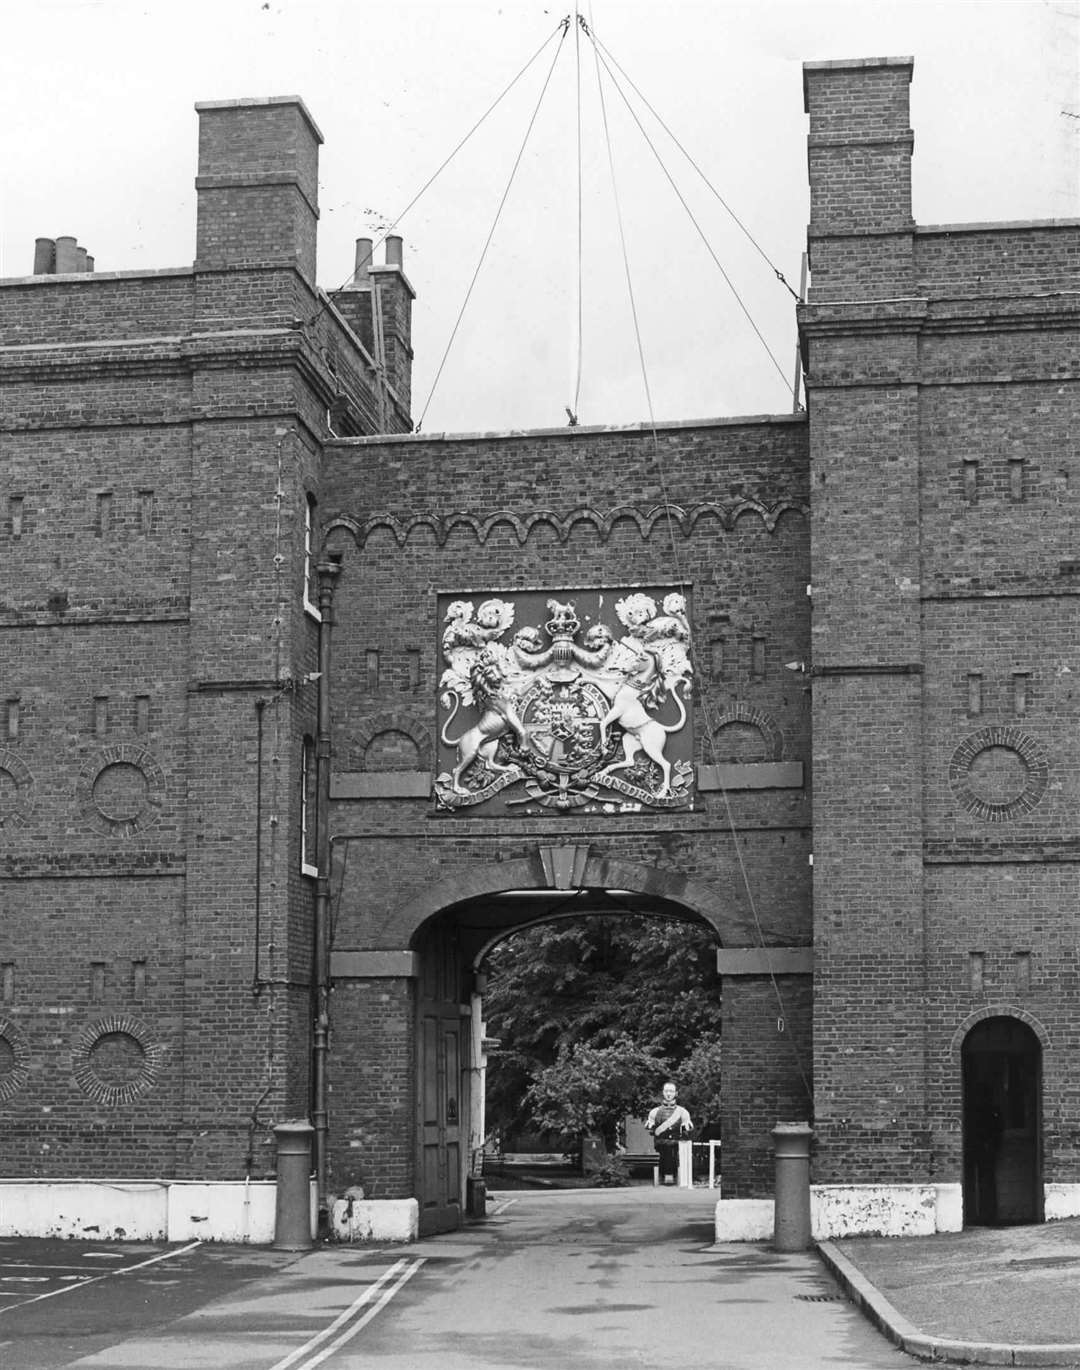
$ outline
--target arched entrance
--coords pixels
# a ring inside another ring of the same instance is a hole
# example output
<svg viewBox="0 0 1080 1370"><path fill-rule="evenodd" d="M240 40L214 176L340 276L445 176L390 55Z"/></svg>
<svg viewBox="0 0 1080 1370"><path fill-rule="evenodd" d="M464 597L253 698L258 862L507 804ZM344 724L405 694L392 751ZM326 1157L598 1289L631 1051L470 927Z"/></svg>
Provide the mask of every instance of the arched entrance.
<svg viewBox="0 0 1080 1370"><path fill-rule="evenodd" d="M1010 1016L994 1016L977 1023L965 1037L961 1051L963 1098L963 1193L965 1226L990 1226L1042 1221L1041 1138L1042 1051L1038 1036L1025 1022Z"/></svg>
<svg viewBox="0 0 1080 1370"><path fill-rule="evenodd" d="M686 904L660 893L580 885L576 888L526 887L492 891L459 901L428 920L417 930L412 947L420 955L416 1002L417 1083L416 1096L417 1180L421 1234L452 1230L461 1223L474 1156L475 1136L481 1080L482 1049L477 971L485 953L503 937L527 927L554 920L617 912L644 914L708 927L720 942L713 922ZM653 885L664 883L664 873L653 871Z"/></svg>

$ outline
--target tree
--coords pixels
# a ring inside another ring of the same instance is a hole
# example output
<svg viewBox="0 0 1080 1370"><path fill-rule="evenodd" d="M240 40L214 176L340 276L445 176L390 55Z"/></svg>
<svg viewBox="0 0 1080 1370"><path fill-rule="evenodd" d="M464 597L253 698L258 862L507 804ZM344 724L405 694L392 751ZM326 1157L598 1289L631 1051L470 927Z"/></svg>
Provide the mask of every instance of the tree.
<svg viewBox="0 0 1080 1370"><path fill-rule="evenodd" d="M527 1093L527 1103L533 1117L542 1128L573 1138L588 1133L599 1133L609 1153L614 1152L619 1127L626 1116L640 1113L648 1107L654 1092L653 1081L665 1073L665 1062L643 1050L628 1036L621 1036L603 1047L575 1041L562 1047L554 1064L538 1071Z"/></svg>
<svg viewBox="0 0 1080 1370"><path fill-rule="evenodd" d="M510 1133L547 1127L563 1132L566 1113L554 1104L560 1095L576 1101L577 1116L585 1116L585 1087L632 1096L635 1102L619 1115L641 1113L666 1078L676 1078L686 1106L716 1099L719 1091L720 983L715 966L715 942L708 928L630 914L604 914L542 925L517 934L493 950L489 960L485 1014L489 1032L503 1043L489 1064L487 1103L489 1122ZM687 1089L686 1066L693 1060L694 1089ZM625 1073L638 1070L633 1088ZM583 1057L573 1054L578 1047L589 1049Z"/></svg>

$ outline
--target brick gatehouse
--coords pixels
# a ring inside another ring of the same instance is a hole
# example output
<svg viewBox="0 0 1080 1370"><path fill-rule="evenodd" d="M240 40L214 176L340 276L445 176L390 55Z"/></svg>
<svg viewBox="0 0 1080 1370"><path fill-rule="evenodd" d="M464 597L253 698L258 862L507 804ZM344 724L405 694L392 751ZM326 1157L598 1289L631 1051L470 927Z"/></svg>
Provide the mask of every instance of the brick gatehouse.
<svg viewBox="0 0 1080 1370"><path fill-rule="evenodd" d="M1 281L0 711L0 1169L5 1229L266 1239L276 1122L311 1119L322 1201L363 1188L344 1208L352 1231L381 1237L458 1223L477 1129L484 953L502 933L566 909L634 908L711 927L724 979L724 1201L768 1198L776 1121L812 1120L816 1231L925 1230L1080 1213L1080 961L1073 924L1080 891L1075 510L1080 482L1080 222L918 227L912 222L908 58L808 64L811 288L800 312L807 413L661 425L417 436L409 419L412 295L398 239L331 299L315 286L318 128L297 98L200 104L197 260L185 269L97 274L74 240L38 241L33 276Z"/></svg>

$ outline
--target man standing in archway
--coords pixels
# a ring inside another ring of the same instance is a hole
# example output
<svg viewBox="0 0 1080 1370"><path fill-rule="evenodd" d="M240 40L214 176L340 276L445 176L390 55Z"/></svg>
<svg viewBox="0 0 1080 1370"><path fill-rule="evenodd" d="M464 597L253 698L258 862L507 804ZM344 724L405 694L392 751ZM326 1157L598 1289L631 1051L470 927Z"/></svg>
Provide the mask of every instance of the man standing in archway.
<svg viewBox="0 0 1080 1370"><path fill-rule="evenodd" d="M677 1090L674 1082L666 1082L663 1087L661 1103L651 1110L646 1121L646 1129L653 1135L659 1158L659 1168L662 1184L673 1185L677 1183L678 1165L678 1142L688 1138L693 1130L693 1125L687 1110L676 1102Z"/></svg>

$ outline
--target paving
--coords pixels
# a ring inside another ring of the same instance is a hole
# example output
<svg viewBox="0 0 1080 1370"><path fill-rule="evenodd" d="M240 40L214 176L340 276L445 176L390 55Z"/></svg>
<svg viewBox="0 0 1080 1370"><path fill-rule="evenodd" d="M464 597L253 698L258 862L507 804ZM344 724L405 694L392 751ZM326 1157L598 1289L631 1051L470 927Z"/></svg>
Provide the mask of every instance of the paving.
<svg viewBox="0 0 1080 1370"><path fill-rule="evenodd" d="M919 1359L969 1364L1080 1366L1080 1220L907 1239L860 1238L822 1243L819 1250L780 1256L765 1243L714 1245L710 1193L649 1187L635 1192L594 1190L492 1194L488 1220L441 1237L383 1249L329 1245L301 1254L257 1248L0 1240L0 1364L7 1370L218 1370L308 1370L332 1357L325 1370L372 1364L391 1370L504 1370L559 1363L563 1370L698 1365L714 1370L891 1370Z"/></svg>
<svg viewBox="0 0 1080 1370"><path fill-rule="evenodd" d="M917 1238L856 1238L820 1244L821 1256L849 1295L896 1346L921 1358L990 1365L1080 1365L1080 1218L1032 1226L982 1229Z"/></svg>

